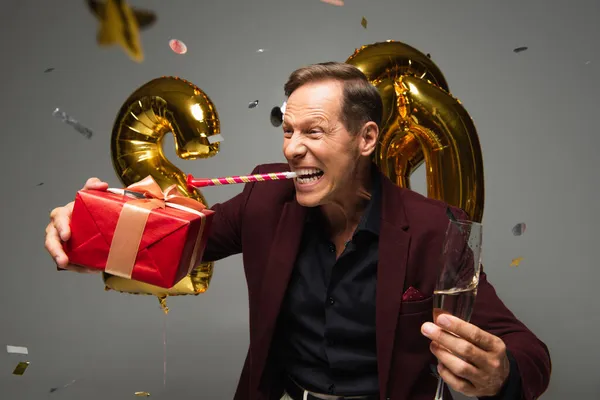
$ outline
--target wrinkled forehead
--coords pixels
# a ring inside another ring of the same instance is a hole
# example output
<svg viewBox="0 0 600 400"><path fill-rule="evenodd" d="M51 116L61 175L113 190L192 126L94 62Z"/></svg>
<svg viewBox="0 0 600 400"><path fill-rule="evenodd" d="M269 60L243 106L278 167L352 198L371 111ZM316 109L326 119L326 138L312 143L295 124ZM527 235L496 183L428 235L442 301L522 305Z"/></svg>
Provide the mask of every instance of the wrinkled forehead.
<svg viewBox="0 0 600 400"><path fill-rule="evenodd" d="M316 120L321 120L334 121L339 119L341 111L342 99L342 86L336 82L323 82L321 83L307 84L296 89L289 97L285 105L285 109L282 109L284 115L283 119L285 124L298 124Z"/></svg>

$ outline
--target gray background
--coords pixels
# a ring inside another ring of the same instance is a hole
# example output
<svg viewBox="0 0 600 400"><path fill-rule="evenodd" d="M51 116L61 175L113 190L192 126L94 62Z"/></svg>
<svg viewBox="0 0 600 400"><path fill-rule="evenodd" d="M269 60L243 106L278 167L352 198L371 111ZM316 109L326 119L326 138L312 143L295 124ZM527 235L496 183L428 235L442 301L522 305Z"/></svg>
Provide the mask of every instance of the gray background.
<svg viewBox="0 0 600 400"><path fill-rule="evenodd" d="M595 122L598 111L600 60L598 53L600 3L596 0L559 1L473 0L348 0L344 7L335 7L316 0L134 1L130 4L157 11L158 23L141 34L146 61L136 65L117 47L100 49L95 42L97 22L82 1L44 1L22 0L1 2L0 119L2 123L0 168L3 190L1 213L0 344L28 346L30 354L27 358L0 352L0 399L129 399L135 391L147 391L159 399L232 399L248 342L247 292L239 255L219 262L209 291L202 296L170 298L171 313L165 319L155 298L105 292L100 277L57 272L43 248L44 229L51 208L68 202L89 176L98 176L119 187L110 162L109 140L114 118L121 104L133 90L150 79L166 74L186 78L205 90L217 106L225 139L221 153L212 159L189 162L175 159L170 140L165 152L182 170L202 177L249 173L256 164L281 160L282 132L269 124L269 110L283 101L283 84L290 71L305 64L330 60L343 61L359 46L389 39L402 41L430 54L445 74L453 94L460 99L476 123L483 148L486 184L484 262L489 277L508 306L550 347L554 367L552 381L544 399L600 398L598 331L600 324L596 291L598 278L598 170L595 158L600 143ZM96 132L91 141L50 115L58 106ZM210 204L227 199L242 190L240 185L203 190ZM167 46L170 38L182 39L188 46L187 55L177 55ZM163 388L163 324L167 324L167 386ZM17 362L26 358L32 364L21 377L10 374ZM414 189L422 192L425 186L423 169L413 175ZM512 226L526 221L528 228L523 237L512 236ZM49 395L48 389L74 381L72 385ZM518 268L508 266L514 257L525 257ZM517 55L512 49L526 45L530 49ZM248 102L259 99L259 107L249 110ZM359 23L364 15L369 22L366 31Z"/></svg>

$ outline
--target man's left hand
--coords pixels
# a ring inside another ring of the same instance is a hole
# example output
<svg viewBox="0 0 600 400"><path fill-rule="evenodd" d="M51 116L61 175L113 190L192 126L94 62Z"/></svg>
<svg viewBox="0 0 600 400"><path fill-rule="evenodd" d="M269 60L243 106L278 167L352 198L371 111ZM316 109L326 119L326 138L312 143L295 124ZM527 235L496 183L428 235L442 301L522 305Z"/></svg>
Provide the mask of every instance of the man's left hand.
<svg viewBox="0 0 600 400"><path fill-rule="evenodd" d="M510 365L506 352L506 347L502 339L482 330L474 325L448 314L443 314L437 317L436 325L428 322L422 325L422 333L432 340L430 347L431 351L438 358L438 373L451 388L467 396L483 397L496 395L502 388L509 375Z"/></svg>

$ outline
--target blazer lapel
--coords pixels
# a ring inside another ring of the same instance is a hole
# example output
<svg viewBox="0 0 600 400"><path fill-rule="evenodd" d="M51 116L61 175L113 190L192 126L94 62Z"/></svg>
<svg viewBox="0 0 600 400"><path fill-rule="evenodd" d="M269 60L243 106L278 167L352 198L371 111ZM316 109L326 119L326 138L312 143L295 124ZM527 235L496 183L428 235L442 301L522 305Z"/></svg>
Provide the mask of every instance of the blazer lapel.
<svg viewBox="0 0 600 400"><path fill-rule="evenodd" d="M261 376L265 366L272 337L277 319L295 262L303 232L306 209L298 204L295 199L286 203L282 212L271 247L260 292L259 305L254 325L256 329L255 344L252 349L252 369L253 375L251 379L254 389L258 388Z"/></svg>
<svg viewBox="0 0 600 400"><path fill-rule="evenodd" d="M408 224L402 205L401 190L386 178L382 178L382 204L381 225L379 247L379 258L377 274L376 309L376 341L380 391L382 398L386 396L393 351L395 335L401 304L408 259L408 252L410 244L410 234L406 231Z"/></svg>

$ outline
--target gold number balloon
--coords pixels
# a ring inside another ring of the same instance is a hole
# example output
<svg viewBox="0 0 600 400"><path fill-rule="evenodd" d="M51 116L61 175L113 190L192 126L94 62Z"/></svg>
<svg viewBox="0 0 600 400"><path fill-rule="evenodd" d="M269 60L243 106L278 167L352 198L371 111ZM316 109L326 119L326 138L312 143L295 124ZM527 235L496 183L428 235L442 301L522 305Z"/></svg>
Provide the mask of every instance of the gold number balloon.
<svg viewBox="0 0 600 400"><path fill-rule="evenodd" d="M384 174L401 187L410 188L410 176L424 161L426 166L428 197L441 200L465 210L474 221L481 222L484 205L484 183L482 153L477 133L471 118L460 102L450 94L445 78L439 69L429 57L408 45L398 42L388 41L365 46L358 49L346 62L359 68L379 91L383 99L384 113L378 144L374 155L376 163Z"/></svg>
<svg viewBox="0 0 600 400"><path fill-rule="evenodd" d="M126 186L138 181L149 175L164 189L175 184L182 193L209 206L200 191L189 192L186 182L186 175L167 159L163 153L162 146L166 134L172 132L175 138L175 152L182 159L210 158L219 152L220 124L215 106L206 94L194 84L176 77L161 77L148 82L132 93L122 106L115 120L111 140L111 156L114 168L121 182ZM198 294L206 291L212 277L214 263L202 263L180 282L170 289L166 289L144 283L107 274L103 275L106 288L121 292L136 294L150 294L158 297L166 311L165 300L167 296Z"/></svg>

